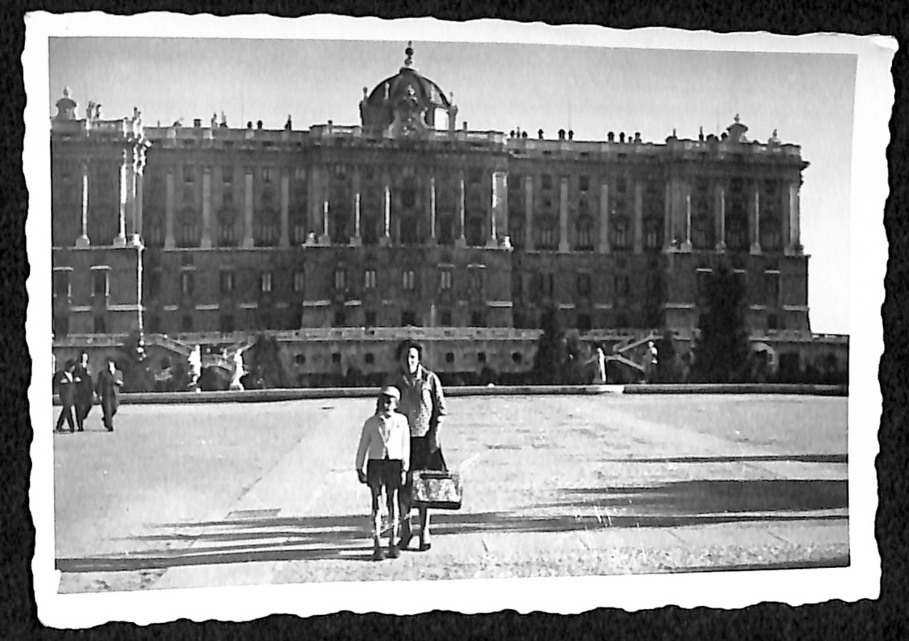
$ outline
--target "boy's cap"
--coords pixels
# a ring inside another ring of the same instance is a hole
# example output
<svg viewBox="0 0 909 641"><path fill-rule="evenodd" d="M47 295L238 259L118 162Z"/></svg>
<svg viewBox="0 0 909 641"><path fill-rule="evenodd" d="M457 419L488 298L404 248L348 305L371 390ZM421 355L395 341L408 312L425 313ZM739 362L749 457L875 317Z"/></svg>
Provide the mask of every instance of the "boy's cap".
<svg viewBox="0 0 909 641"><path fill-rule="evenodd" d="M381 389L380 396L386 396L391 397L398 401L400 400L400 392L397 387L391 386L387 386Z"/></svg>

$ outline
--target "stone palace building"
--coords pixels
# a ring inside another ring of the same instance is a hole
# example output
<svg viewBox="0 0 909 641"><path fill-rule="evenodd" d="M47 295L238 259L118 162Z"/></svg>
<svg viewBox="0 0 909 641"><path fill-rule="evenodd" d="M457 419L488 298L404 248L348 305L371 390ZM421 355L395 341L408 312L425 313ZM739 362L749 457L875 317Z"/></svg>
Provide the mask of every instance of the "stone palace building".
<svg viewBox="0 0 909 641"><path fill-rule="evenodd" d="M798 145L779 141L775 132L764 141L753 140L737 115L722 136L678 137L675 131L662 142L643 141L638 133L607 132L602 140L576 140L573 132L469 131L450 95L415 69L410 45L401 69L362 94L358 125L327 123L295 130L290 118L281 130L264 129L262 121L228 128L224 116L165 127L145 126L137 109L131 117L106 121L92 102L80 118L75 100L66 91L51 122L54 337L60 348L138 330L148 337L167 335L171 343L228 343L265 330L291 345L287 363L303 375L351 368L388 367L385 353L367 359L362 342L376 330L389 341L415 333L439 348L430 352L436 368L469 371L485 363L501 370L530 367L543 311L557 308L562 324L590 342L617 346L669 329L686 346L697 327L705 278L722 263L732 269L747 287L747 326L755 340L784 356L791 343L789 368L804 363L805 344L844 342L810 334L807 259L800 240L799 189L806 166ZM307 354L317 342L325 354ZM442 343L461 340L454 352Z"/></svg>

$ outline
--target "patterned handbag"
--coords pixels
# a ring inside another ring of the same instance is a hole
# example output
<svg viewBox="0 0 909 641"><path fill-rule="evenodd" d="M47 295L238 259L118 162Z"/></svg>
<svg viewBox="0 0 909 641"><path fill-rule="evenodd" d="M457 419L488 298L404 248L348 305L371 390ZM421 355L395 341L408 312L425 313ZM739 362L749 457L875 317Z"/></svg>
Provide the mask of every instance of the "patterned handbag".
<svg viewBox="0 0 909 641"><path fill-rule="evenodd" d="M456 472L424 470L414 470L413 475L413 500L416 507L422 507L452 510L457 510L461 508L463 487L460 475Z"/></svg>

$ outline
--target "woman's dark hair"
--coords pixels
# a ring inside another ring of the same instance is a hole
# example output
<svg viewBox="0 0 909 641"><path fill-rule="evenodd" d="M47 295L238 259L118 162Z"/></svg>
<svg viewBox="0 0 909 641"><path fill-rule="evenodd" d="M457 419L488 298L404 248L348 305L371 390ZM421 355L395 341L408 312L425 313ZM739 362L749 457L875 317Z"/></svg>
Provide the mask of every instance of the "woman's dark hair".
<svg viewBox="0 0 909 641"><path fill-rule="evenodd" d="M419 357L422 358L422 354L423 348L422 344L411 339L406 339L399 343L395 352L395 359L400 361L402 355L412 348L417 350Z"/></svg>

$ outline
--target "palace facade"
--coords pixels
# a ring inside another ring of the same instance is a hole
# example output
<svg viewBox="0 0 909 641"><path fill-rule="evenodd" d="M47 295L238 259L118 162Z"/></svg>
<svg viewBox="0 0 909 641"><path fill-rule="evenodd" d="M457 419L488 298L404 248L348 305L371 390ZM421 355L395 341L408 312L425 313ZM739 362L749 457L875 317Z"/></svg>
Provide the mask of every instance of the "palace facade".
<svg viewBox="0 0 909 641"><path fill-rule="evenodd" d="M173 337L326 328L480 328L526 330L538 328L545 309L557 308L563 326L587 335L635 336L668 329L685 342L697 327L706 276L724 263L746 284L749 330L756 339L811 336L807 307L808 260L800 241L799 191L806 163L798 145L781 142L774 133L764 142L751 139L738 115L722 136L678 137L674 132L662 142L643 141L639 134L607 133L604 140L576 140L572 131L559 131L554 139L541 132L469 131L448 94L414 68L410 46L401 70L362 93L359 125L322 124L295 130L290 118L281 130L264 129L262 121L232 129L223 116L165 127L144 126L139 111L127 118L106 121L93 103L79 119L75 101L66 93L51 124L55 338L136 331Z"/></svg>

